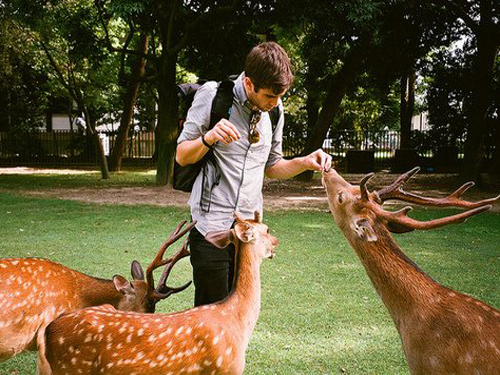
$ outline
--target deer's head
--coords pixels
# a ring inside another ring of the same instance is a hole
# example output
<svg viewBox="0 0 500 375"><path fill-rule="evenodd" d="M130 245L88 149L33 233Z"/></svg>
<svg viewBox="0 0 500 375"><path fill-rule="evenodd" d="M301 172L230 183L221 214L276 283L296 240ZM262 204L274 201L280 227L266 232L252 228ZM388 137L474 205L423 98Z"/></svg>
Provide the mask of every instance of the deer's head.
<svg viewBox="0 0 500 375"><path fill-rule="evenodd" d="M392 184L377 191L370 193L366 185L373 173L369 174L362 179L359 186L353 186L347 182L333 169L323 172L323 184L326 188L330 209L339 227L347 234L370 242L377 241L376 225L384 225L390 232L399 233L411 231L415 229L427 230L453 223L463 222L469 217L491 209L491 203L496 202L500 196L476 202L470 202L460 199L461 195L469 188L475 184L471 182L466 183L446 198L428 198L405 192L401 186L419 170L418 166L410 171L402 175ZM445 207L460 207L470 209L462 213L425 222L418 221L406 216L413 209L409 205L398 211L387 211L382 208L383 202L390 199L399 200L421 205Z"/></svg>
<svg viewBox="0 0 500 375"><path fill-rule="evenodd" d="M217 247L222 249L226 247L231 243L236 244L239 242L246 244L252 244L255 252L261 258L273 258L275 255L274 247L278 246L278 239L270 234L268 226L262 223L260 212L255 211L253 220L244 220L237 214L235 214L235 223L234 228L226 231L209 232L206 236L206 239Z"/></svg>
<svg viewBox="0 0 500 375"><path fill-rule="evenodd" d="M145 276L142 268L138 261L132 261L131 270L133 280L130 282L120 275L113 276L113 282L117 290L123 294L123 298L119 302L117 308L124 311L131 311L147 313L154 313L156 305L159 301L168 297L172 294L182 291L190 285L191 281L180 287L174 288L166 286L166 281L174 265L181 259L190 255L188 248L187 240L184 242L180 250L173 256L165 260L163 258L166 249L172 244L193 228L196 222L192 223L182 231L180 230L187 221L182 221L176 228L164 244L160 248L154 259L148 268ZM153 271L162 266L166 266L156 288L154 284Z"/></svg>

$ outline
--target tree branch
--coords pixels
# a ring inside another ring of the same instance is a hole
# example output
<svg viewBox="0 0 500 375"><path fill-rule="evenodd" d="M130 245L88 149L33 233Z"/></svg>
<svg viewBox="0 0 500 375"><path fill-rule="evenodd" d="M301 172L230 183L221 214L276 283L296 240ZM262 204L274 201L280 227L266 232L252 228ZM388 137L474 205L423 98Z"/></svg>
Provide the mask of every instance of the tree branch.
<svg viewBox="0 0 500 375"><path fill-rule="evenodd" d="M67 82L61 69L58 65L50 52L50 51L47 45L41 40L39 40L39 42L47 57L48 58L51 65L55 71L57 76L58 77L60 82L68 91L71 96L76 100L76 94L70 85L69 82Z"/></svg>
<svg viewBox="0 0 500 375"><path fill-rule="evenodd" d="M104 43L110 52L117 52L119 53L133 55L150 60L153 60L155 57L148 54L141 53L135 50L131 50L125 47L129 44L127 43L121 48L117 48L113 46L109 33L109 31L103 17L104 12L96 0L94 4L98 11L99 20L104 31L105 36ZM131 26L131 31L135 31Z"/></svg>
<svg viewBox="0 0 500 375"><path fill-rule="evenodd" d="M452 0L440 0L444 2L445 7L447 7L451 8L454 13L457 17L458 18L462 19L467 26L471 29L473 33L477 35L479 32L479 26L462 7Z"/></svg>

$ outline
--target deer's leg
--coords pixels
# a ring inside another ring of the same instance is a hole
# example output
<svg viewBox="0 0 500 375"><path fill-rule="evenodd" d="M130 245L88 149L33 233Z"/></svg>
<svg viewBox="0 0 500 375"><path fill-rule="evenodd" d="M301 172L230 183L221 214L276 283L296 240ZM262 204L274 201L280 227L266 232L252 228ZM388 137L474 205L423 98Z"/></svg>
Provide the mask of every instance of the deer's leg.
<svg viewBox="0 0 500 375"><path fill-rule="evenodd" d="M36 375L52 375L52 371L50 365L47 360L45 354L46 349L45 342L45 327L39 329L37 336L38 355L37 358L37 368Z"/></svg>

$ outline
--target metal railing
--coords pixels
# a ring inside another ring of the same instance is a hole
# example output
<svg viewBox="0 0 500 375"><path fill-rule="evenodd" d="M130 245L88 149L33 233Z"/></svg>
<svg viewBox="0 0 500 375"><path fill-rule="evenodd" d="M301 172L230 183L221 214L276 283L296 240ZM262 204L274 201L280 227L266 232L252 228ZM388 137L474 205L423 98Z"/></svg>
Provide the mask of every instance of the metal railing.
<svg viewBox="0 0 500 375"><path fill-rule="evenodd" d="M8 132L0 132L0 165L96 165L98 161L92 140L89 136L77 131L31 131L22 133ZM377 169L389 165L401 143L400 132L396 131L343 131L329 132L322 146L324 150L332 155L339 161L344 160L349 150L368 150L373 151ZM123 163L154 163L155 147L155 131L130 132L123 156ZM434 144L428 133L423 131L413 131L411 135L411 147L415 148L419 156L423 158L432 159L438 151L438 146ZM287 133L286 128L283 137L283 152L286 157L293 157L303 154L307 134ZM100 136L107 156L115 145L117 132L102 132ZM458 159L463 157L464 138L458 138L453 146L458 154ZM485 152L485 157L490 159L494 151L494 145L487 145Z"/></svg>

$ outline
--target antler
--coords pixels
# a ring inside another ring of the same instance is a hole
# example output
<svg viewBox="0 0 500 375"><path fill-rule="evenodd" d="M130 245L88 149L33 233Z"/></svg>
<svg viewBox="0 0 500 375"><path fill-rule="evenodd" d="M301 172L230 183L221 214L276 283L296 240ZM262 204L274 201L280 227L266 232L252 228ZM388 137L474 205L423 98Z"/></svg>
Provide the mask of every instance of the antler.
<svg viewBox="0 0 500 375"><path fill-rule="evenodd" d="M155 298L160 299L166 298L170 295L175 293L180 292L189 287L192 281L190 281L183 285L179 287L175 288L167 286L166 282L171 271L174 265L180 260L185 257L190 256L190 252L188 248L188 239L186 239L183 244L181 248L175 255L168 259L168 262L158 282L158 285L154 293Z"/></svg>
<svg viewBox="0 0 500 375"><path fill-rule="evenodd" d="M474 185L473 181L463 185L453 193L444 198L432 198L420 196L406 192L402 189L402 185L421 169L416 167L397 178L397 179L390 185L379 190L373 194L374 202L369 200L369 192L366 186L367 183L373 175L373 173L366 175L360 183L360 187L361 201L365 202L370 205L375 214L380 218L387 221L387 227L391 232L400 233L411 231L415 229L424 230L432 229L444 226L448 224L464 222L467 218L492 209L491 203L496 202L500 197L486 199L476 202L470 202L459 199L467 189ZM409 205L398 211L393 212L385 210L379 205L389 199L395 199L421 205L445 207L453 206L456 207L468 208L468 211L458 214L425 222L419 221L411 218L406 215L413 209Z"/></svg>
<svg viewBox="0 0 500 375"><path fill-rule="evenodd" d="M398 211L392 212L385 210L375 203L372 208L378 217L386 220L388 229L392 232L399 233L409 232L415 229L422 230L428 230L437 228L454 223L462 223L468 218L491 209L492 205L486 205L479 207L457 214L442 218L432 220L424 222L413 219L407 216L407 213L412 210L412 207L408 206Z"/></svg>
<svg viewBox="0 0 500 375"><path fill-rule="evenodd" d="M450 207L450 206L470 209L485 206L494 203L500 199L500 195L496 197L474 202L466 201L459 198L471 187L474 186L474 182L468 182L463 185L454 192L448 196L443 198L436 198L424 197L404 191L402 187L406 181L407 181L421 169L416 167L402 175L390 185L381 189L374 193L375 198L381 203L390 199L395 199L421 205L443 207Z"/></svg>
<svg viewBox="0 0 500 375"><path fill-rule="evenodd" d="M165 298L169 295L178 291L185 289L190 283L179 288L173 288L165 293L159 291L162 287L161 282L157 290L154 287L154 282L153 271L158 268L167 264L168 265L162 275L161 279L164 285L165 282L171 269L176 262L189 254L186 241L180 251L172 257L166 260L162 259L167 248L192 229L195 225L196 221L189 224L182 232L181 228L186 224L185 220L178 224L176 228L162 245L152 262L147 269L146 274L146 279L150 290L154 290L154 295L159 299Z"/></svg>

